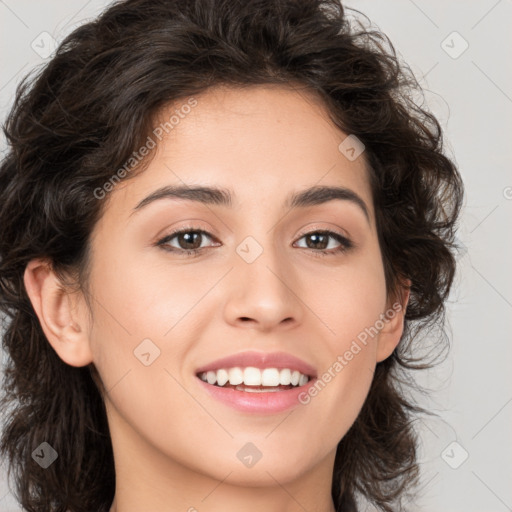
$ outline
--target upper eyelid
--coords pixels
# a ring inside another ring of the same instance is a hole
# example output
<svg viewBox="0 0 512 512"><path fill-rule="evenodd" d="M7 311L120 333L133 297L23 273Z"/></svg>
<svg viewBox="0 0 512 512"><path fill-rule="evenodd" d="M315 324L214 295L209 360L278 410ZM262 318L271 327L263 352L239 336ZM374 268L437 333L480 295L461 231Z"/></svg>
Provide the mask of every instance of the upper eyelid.
<svg viewBox="0 0 512 512"><path fill-rule="evenodd" d="M213 240L217 240L217 237L206 230L200 228L184 227L185 228L180 228L168 234L164 235L160 237L157 243L161 243L163 241L172 239L183 233L194 232L202 234L207 236Z"/></svg>

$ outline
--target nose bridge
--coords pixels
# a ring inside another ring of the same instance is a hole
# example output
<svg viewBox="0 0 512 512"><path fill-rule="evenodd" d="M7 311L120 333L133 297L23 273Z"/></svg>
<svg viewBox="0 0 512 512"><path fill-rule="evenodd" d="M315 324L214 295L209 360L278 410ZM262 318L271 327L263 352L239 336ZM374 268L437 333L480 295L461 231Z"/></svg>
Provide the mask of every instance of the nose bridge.
<svg viewBox="0 0 512 512"><path fill-rule="evenodd" d="M290 318L298 318L300 310L299 302L293 291L294 281L292 268L286 260L282 245L275 243L272 230L266 232L262 227L257 234L246 236L236 247L236 260L233 277L235 283L227 311L231 321L236 321L241 318L253 320L264 326L274 325Z"/></svg>
<svg viewBox="0 0 512 512"><path fill-rule="evenodd" d="M283 246L275 242L272 232L265 233L261 230L256 236L249 235L239 243L236 249L239 258L237 264L238 269L237 273L240 279L245 279L248 287L254 290L261 286L268 293L286 295L285 275L287 267L290 268L286 263L286 256L283 252Z"/></svg>

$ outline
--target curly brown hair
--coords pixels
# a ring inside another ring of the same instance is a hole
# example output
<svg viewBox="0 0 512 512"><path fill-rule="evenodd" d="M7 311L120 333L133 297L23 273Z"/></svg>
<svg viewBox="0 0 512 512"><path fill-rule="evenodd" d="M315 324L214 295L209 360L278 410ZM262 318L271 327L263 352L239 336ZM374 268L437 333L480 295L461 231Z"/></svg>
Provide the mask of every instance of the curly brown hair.
<svg viewBox="0 0 512 512"><path fill-rule="evenodd" d="M28 262L34 258L47 258L62 278L73 274L79 287L86 286L89 237L107 201L95 198L94 190L102 186L145 140L159 111L166 105L221 84L239 87L261 84L298 84L316 93L325 103L333 122L345 133L357 136L365 146L388 294L396 293L408 279L411 284L403 337L391 356L377 365L369 394L356 421L338 445L331 492L337 510L355 511L360 495L385 512L393 512L418 478L417 439L412 423L421 409L404 391L402 378L410 369L430 366L418 356L418 334L444 324L444 305L456 272L455 231L463 197L463 184L455 164L444 154L441 128L435 117L411 97L422 90L408 67L401 62L387 36L347 17L347 9L336 0L128 0L115 3L96 19L77 28L60 44L54 57L34 76L28 74L20 83L4 128L9 147L0 165L0 312L5 314L3 344L7 357L1 406L6 416L0 450L9 460L9 479L14 473L16 498L30 512L63 512L108 511L115 494L114 459L105 408L94 365L71 367L59 358L46 339L26 291L23 276ZM59 462L43 470L30 458L33 449L47 439L59 454Z"/></svg>

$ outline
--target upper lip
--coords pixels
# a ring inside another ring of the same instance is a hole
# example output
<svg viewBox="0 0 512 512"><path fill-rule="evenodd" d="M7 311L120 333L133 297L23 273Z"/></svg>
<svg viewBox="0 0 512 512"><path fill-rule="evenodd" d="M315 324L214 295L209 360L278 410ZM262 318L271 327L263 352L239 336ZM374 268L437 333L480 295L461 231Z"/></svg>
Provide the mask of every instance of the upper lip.
<svg viewBox="0 0 512 512"><path fill-rule="evenodd" d="M316 371L314 367L295 356L284 352L275 352L269 353L253 351L246 351L218 359L198 368L195 373L198 374L209 371L215 371L222 368L226 369L236 367L253 367L261 369L270 368L298 370L301 373L312 377L316 377Z"/></svg>

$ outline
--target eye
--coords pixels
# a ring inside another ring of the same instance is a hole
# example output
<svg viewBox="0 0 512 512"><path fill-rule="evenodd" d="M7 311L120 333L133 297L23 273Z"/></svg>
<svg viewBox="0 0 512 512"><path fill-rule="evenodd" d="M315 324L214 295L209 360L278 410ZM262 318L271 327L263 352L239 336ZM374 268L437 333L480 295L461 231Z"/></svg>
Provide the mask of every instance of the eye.
<svg viewBox="0 0 512 512"><path fill-rule="evenodd" d="M319 230L315 231L312 231L301 236L299 240L303 239L307 239L311 242L306 244L308 249L311 249L320 256L325 256L345 252L352 248L354 245L348 238L336 232L328 230ZM330 241L334 240L334 248ZM336 248L336 241L340 245Z"/></svg>
<svg viewBox="0 0 512 512"><path fill-rule="evenodd" d="M211 239L214 237L204 230L191 227L186 227L171 233L157 242L157 245L170 252L184 252L189 255L193 255L199 253L204 248L201 244L205 237ZM177 247L171 243L175 238L176 240Z"/></svg>

